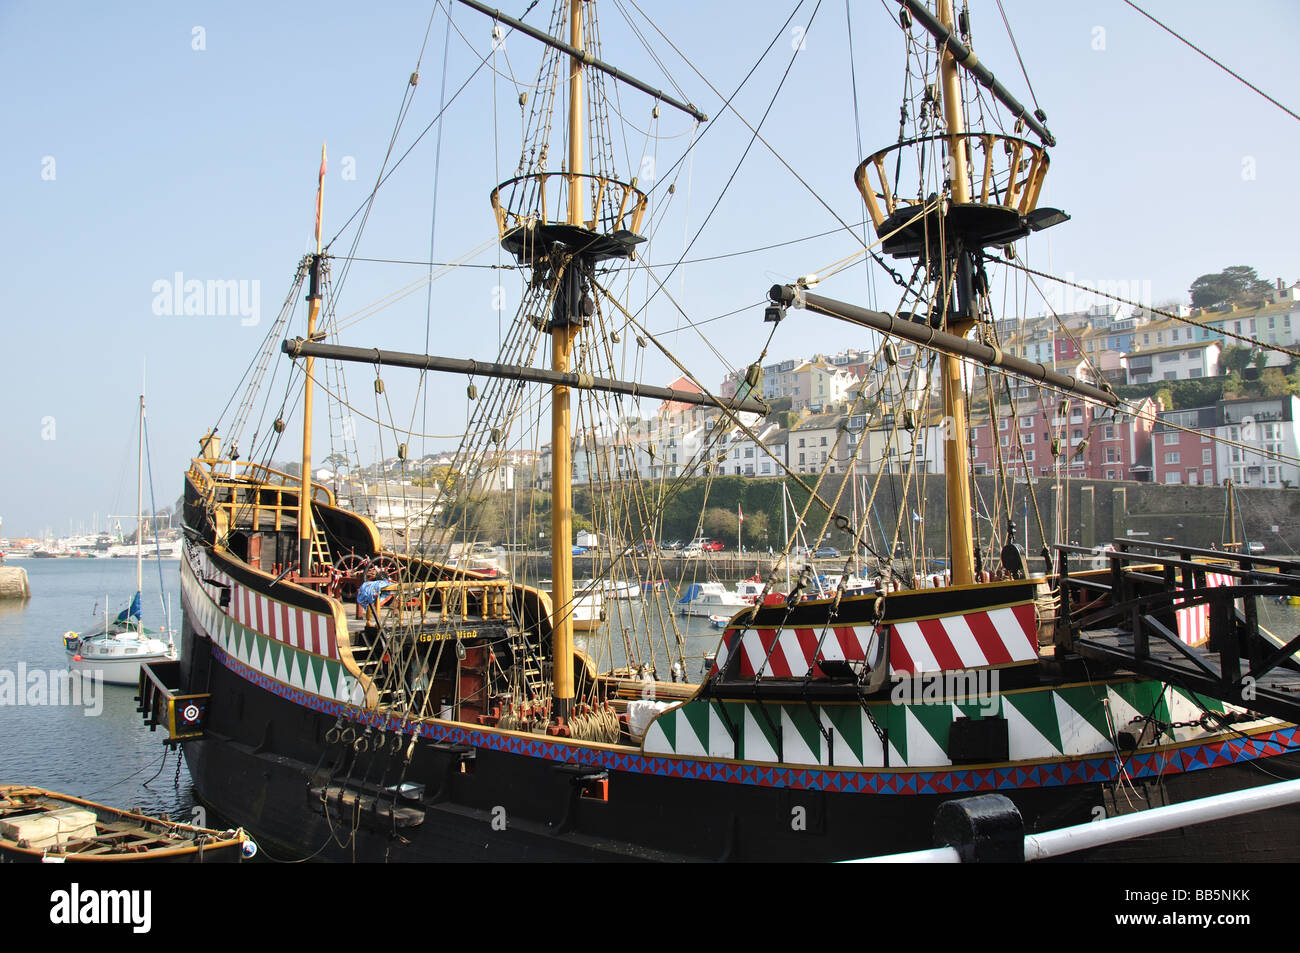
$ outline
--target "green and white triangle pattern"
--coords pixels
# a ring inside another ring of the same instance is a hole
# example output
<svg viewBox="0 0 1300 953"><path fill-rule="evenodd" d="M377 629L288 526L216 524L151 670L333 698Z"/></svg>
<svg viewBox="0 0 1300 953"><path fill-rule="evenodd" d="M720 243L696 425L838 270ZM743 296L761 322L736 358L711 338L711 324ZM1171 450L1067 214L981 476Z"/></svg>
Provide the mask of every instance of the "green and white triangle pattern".
<svg viewBox="0 0 1300 953"><path fill-rule="evenodd" d="M1010 759L1015 760L1104 755L1113 751L1111 731L1142 732L1132 719L1150 714L1165 721L1193 720L1203 712L1196 696L1176 690L1164 691L1159 683L1148 681L1122 681L1105 685L1087 685L1013 692L1000 695L999 715L1007 720ZM727 719L740 730L740 761L847 767L884 767L884 748L866 710L854 705L763 705L729 701L726 705ZM978 706L920 704L872 704L869 711L888 732L889 766L916 768L947 766L950 728L955 719L990 714ZM690 701L664 712L648 728L642 749L648 754L731 759L737 751L716 702ZM1179 742L1206 734L1200 727L1178 730ZM1201 700L1208 707L1222 709L1222 704ZM295 684L304 680L290 672Z"/></svg>
<svg viewBox="0 0 1300 953"><path fill-rule="evenodd" d="M1047 728L1042 719L1029 717L1027 699L1019 699L1024 708L1017 707L1016 700L1004 696L1001 713L1008 723L1009 756L1011 760L1051 757L1061 754L1060 750L1049 738L1048 733L1060 734L1054 715L1051 729ZM1046 701L1054 704L1054 699L1050 697Z"/></svg>
<svg viewBox="0 0 1300 953"><path fill-rule="evenodd" d="M809 726L812 716L808 710L782 706L780 710L780 720L785 763L794 764L820 765L825 763L822 751L822 738L816 725L810 725L814 737L809 738Z"/></svg>
<svg viewBox="0 0 1300 953"><path fill-rule="evenodd" d="M743 710L742 739L742 760L766 763L773 763L777 761L777 750L769 727L761 714L755 706L745 705ZM768 706L769 717L776 706Z"/></svg>
<svg viewBox="0 0 1300 953"><path fill-rule="evenodd" d="M1072 707L1063 693L1055 692L1054 698L1061 738L1061 754L1076 756L1107 753L1113 751L1113 746L1107 735L1098 730L1094 722ZM1095 711L1101 708L1100 700L1094 696L1091 711ZM1077 695L1071 698L1082 707L1085 700Z"/></svg>

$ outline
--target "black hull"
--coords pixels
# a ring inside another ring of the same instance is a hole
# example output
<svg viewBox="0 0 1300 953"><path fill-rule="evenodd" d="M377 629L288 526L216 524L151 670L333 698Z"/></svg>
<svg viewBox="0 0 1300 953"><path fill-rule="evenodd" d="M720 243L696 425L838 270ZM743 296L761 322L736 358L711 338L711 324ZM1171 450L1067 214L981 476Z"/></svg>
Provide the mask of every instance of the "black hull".
<svg viewBox="0 0 1300 953"><path fill-rule="evenodd" d="M425 785L422 799L406 803L388 795L324 807L321 792L348 780L354 790L389 785L400 778L383 776L382 759L364 754L343 758L340 744L321 743L335 723L334 717L296 704L252 684L219 663L211 666L213 696L237 699L238 719L215 718L204 738L185 743L184 753L199 797L219 814L248 830L273 855L360 862L507 861L834 861L928 848L936 809L953 794L871 795L777 788L610 771L607 802L584 798L569 766L520 754L478 748L466 774L459 751L421 739L404 781ZM1300 777L1300 755L1291 754L1140 781L1001 790L1018 806L1031 832L1091 821L1100 805L1111 815ZM1070 856L1072 860L1178 862L1294 860L1299 852L1300 807L1292 806L1149 837Z"/></svg>

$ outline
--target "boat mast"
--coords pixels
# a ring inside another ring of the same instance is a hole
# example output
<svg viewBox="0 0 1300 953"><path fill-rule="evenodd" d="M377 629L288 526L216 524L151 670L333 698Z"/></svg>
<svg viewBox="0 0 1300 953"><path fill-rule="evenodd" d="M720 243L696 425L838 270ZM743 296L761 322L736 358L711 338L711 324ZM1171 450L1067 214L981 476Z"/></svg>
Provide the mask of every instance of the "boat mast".
<svg viewBox="0 0 1300 953"><path fill-rule="evenodd" d="M974 582L973 531L971 513L966 400L962 376L963 362L956 355L944 354L941 359L943 410L946 425L945 468L948 513L949 551L953 585L968 585ZM944 45L941 58L941 93L949 140L952 198L954 203L964 205L971 201L967 165L965 126L957 62L949 49ZM949 307L949 299L964 277L950 273L947 264L953 260L945 257L945 265L939 272L940 289L936 297L948 315L948 332L964 338L975 325L970 301L962 301L960 311ZM953 0L938 0L940 22L951 31L954 24ZM968 254L963 250L956 260L958 270L969 268Z"/></svg>
<svg viewBox="0 0 1300 953"><path fill-rule="evenodd" d="M137 481L137 596L142 592L142 549L143 543L142 490L144 459L145 396L143 392L144 388L142 383L142 394L140 395L139 410L138 458ZM128 608L128 625L130 612Z"/></svg>
<svg viewBox="0 0 1300 953"><path fill-rule="evenodd" d="M311 551L313 535L313 520L311 506L311 489L314 358L308 355L304 360L305 375L303 445L301 465L298 521L299 531L299 576L311 576ZM316 324L321 304L320 282L322 261L321 220L323 205L323 183L326 166L326 150L323 142L319 175L315 226L316 252L311 259L308 305L308 340L314 340L316 333Z"/></svg>
<svg viewBox="0 0 1300 953"><path fill-rule="evenodd" d="M574 696L572 665L573 641L572 611L573 589L572 546L572 469L570 427L570 387L560 385L554 389L552 412L552 556L553 720L570 717ZM571 54L569 79L568 170L568 225L583 227L581 176L584 170L583 59ZM569 371L573 343L582 324L579 320L552 322L552 369L563 374ZM576 50L583 51L583 0L570 0L570 45ZM580 286L574 274L562 278L566 290L581 295ZM575 255L567 265L571 271L579 268L579 258Z"/></svg>

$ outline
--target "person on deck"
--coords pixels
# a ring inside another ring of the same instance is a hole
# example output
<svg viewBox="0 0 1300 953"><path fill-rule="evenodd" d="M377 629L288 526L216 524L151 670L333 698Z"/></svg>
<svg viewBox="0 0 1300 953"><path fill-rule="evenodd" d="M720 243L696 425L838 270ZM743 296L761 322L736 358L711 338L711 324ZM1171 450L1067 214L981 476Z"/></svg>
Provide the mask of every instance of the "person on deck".
<svg viewBox="0 0 1300 953"><path fill-rule="evenodd" d="M387 577L381 576L377 570L372 569L367 572L367 580L359 587L357 595L357 607L364 613L372 613L378 623L378 609L379 605L387 602L391 596L380 599L382 591L389 583Z"/></svg>

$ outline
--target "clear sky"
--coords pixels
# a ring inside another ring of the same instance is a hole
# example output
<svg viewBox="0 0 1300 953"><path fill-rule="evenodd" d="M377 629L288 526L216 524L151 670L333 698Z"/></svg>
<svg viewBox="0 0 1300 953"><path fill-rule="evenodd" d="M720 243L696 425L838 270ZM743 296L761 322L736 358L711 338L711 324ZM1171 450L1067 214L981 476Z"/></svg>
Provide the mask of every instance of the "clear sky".
<svg viewBox="0 0 1300 953"><path fill-rule="evenodd" d="M0 2L0 192L4 197L0 330L3 334L0 495L4 535L61 534L133 508L135 401L146 359L154 479L160 505L176 499L187 460L230 396L284 299L299 259L309 249L320 142L330 143L324 230L331 237L364 199L382 162L406 84L428 32L417 91L398 139L399 155L435 116L441 94L446 13L425 3L50 3ZM1074 220L1030 242L1030 263L1092 282L1127 282L1156 301L1183 300L1194 277L1235 264L1253 265L1264 278L1300 279L1294 234L1300 124L1117 1L1003 0L1037 97L1058 140L1044 202L1068 210ZM763 114L800 39L802 48L762 131L768 141L842 220L857 224L864 216L851 174L861 156L897 139L901 38L878 0L851 3L860 126L856 125L844 2L664 3L640 4L717 89L732 91L778 32L781 37L734 104L753 123ZM498 261L488 193L516 169L520 128L516 80L531 83L540 47L526 37L510 36L493 72L480 71L447 112L437 177L433 259L452 260L487 242L480 265ZM752 255L689 264L671 277L672 291L694 320L755 306L707 326L721 357L700 341L661 296L645 318L709 382L756 359L766 333L758 306L769 284L822 268L859 247L843 233ZM1300 20L1296 0L1145 0L1143 6L1295 110L1299 106L1292 45ZM344 331L343 343L423 351L427 314L434 353L490 359L497 344L496 284L517 295L518 277L464 269ZM761 145L754 146L688 258L740 251L835 229L837 219ZM708 214L750 139L745 129L682 59L660 44L656 50L678 87L711 117L645 259L671 263ZM429 260L437 127L433 128L381 192L356 254L374 258ZM226 314L168 315L158 296L179 274L187 280L242 282L245 306ZM994 3L971 0L977 52L1021 99L1033 104ZM448 97L491 52L491 21L456 5L446 64ZM765 359L770 361L863 344L848 329L799 314L782 324ZM655 85L672 85L630 33L617 5L601 4L603 56ZM356 265L338 313L347 314L423 276L419 265ZM445 377L430 388L429 439L413 450L448 447L465 419L464 380ZM690 122L665 107L650 153L675 159L690 136ZM871 303L863 267L823 286L827 294ZM651 102L625 89L619 101L628 124L646 130ZM641 168L645 138L631 131L616 152ZM365 368L349 378L352 394L373 399ZM877 305L890 307L887 279L876 273ZM413 389L393 372L394 407ZM650 363L650 380L667 384L672 369ZM545 1L527 19L545 26Z"/></svg>

